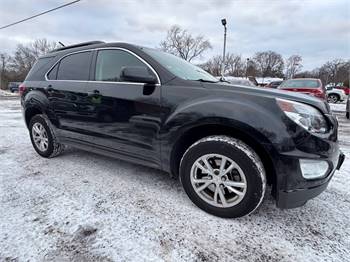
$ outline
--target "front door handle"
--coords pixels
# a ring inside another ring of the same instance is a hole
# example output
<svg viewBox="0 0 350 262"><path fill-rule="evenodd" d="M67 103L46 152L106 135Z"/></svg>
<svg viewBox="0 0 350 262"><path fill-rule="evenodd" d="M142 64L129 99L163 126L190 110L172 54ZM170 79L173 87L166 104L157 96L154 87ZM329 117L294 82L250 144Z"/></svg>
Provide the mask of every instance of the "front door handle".
<svg viewBox="0 0 350 262"><path fill-rule="evenodd" d="M87 92L88 96L93 96L100 95L100 92L97 90L92 90L94 91L89 91Z"/></svg>

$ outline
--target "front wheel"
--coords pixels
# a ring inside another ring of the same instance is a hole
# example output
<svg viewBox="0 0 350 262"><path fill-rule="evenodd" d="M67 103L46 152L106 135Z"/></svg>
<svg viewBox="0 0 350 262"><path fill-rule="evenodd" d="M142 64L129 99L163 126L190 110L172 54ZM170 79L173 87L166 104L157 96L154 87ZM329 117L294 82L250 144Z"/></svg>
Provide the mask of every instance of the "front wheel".
<svg viewBox="0 0 350 262"><path fill-rule="evenodd" d="M185 153L180 164L180 178L185 191L191 200L201 209L209 213L220 217L231 218L240 217L251 213L259 207L264 197L266 186L266 179L264 167L259 157L248 145L237 139L226 136L209 136L198 141L191 146Z"/></svg>

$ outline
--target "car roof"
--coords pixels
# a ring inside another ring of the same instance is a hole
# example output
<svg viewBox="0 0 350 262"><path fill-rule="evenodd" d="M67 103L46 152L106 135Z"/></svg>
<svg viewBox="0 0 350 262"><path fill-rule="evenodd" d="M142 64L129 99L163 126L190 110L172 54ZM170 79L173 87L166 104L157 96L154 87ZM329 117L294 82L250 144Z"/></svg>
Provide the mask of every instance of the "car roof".
<svg viewBox="0 0 350 262"><path fill-rule="evenodd" d="M69 53L87 50L99 48L112 47L117 47L134 50L135 49L148 48L128 43L122 42L115 42L107 43L99 41L89 41L91 42L86 42L72 45L63 47L53 50L50 52L40 57L41 58L50 57L58 55L64 55Z"/></svg>

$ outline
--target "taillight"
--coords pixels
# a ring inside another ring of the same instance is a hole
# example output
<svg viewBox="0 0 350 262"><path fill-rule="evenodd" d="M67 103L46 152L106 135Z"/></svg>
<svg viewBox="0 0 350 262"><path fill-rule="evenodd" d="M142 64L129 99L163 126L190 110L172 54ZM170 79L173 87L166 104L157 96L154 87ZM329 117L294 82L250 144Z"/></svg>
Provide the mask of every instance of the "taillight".
<svg viewBox="0 0 350 262"><path fill-rule="evenodd" d="M322 99L326 99L326 94L323 89L317 89L312 93L311 94L317 97Z"/></svg>
<svg viewBox="0 0 350 262"><path fill-rule="evenodd" d="M26 91L26 87L23 83L19 85L19 93L22 97L23 93Z"/></svg>

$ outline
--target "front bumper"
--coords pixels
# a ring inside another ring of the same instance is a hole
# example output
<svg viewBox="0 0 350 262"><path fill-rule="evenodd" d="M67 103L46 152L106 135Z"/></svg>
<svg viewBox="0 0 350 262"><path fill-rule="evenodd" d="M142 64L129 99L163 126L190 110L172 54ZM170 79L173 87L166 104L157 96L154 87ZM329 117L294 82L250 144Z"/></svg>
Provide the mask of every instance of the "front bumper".
<svg viewBox="0 0 350 262"><path fill-rule="evenodd" d="M312 185L309 187L300 188L296 189L284 190L279 190L277 196L277 206L280 208L293 208L301 206L305 204L309 200L317 196L321 193L327 188L328 184L333 176L334 172L337 170L339 170L343 163L346 156L341 152L340 152L336 161L333 161L333 167L330 171L328 175L323 179L319 180L320 183L316 185Z"/></svg>

